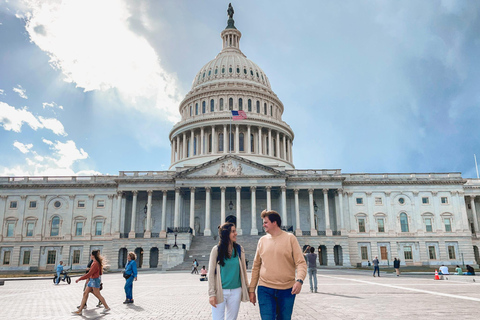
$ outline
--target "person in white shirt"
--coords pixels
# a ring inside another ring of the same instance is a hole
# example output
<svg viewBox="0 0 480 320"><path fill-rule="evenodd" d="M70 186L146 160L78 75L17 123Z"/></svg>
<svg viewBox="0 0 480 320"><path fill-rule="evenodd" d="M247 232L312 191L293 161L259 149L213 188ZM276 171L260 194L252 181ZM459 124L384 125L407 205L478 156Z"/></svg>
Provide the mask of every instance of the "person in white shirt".
<svg viewBox="0 0 480 320"><path fill-rule="evenodd" d="M448 267L447 267L444 265L442 265L439 269L440 274L447 275L449 275Z"/></svg>

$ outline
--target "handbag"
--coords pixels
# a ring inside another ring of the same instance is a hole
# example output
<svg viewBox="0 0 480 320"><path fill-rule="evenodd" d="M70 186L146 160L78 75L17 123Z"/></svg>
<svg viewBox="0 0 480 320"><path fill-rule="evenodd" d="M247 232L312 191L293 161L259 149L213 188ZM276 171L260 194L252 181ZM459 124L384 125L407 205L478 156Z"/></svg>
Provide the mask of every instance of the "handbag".
<svg viewBox="0 0 480 320"><path fill-rule="evenodd" d="M131 274L126 274L125 270L124 272L123 270L123 276L125 279L129 279L131 276Z"/></svg>

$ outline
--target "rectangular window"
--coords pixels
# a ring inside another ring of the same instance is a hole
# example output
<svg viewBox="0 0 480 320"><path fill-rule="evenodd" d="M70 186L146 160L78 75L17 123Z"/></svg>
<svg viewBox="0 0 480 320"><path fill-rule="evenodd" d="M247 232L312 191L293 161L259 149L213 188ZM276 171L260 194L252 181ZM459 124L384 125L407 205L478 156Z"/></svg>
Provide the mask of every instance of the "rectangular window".
<svg viewBox="0 0 480 320"><path fill-rule="evenodd" d="M363 198L356 198L356 204L359 205L363 205Z"/></svg>
<svg viewBox="0 0 480 320"><path fill-rule="evenodd" d="M47 258L47 264L55 264L56 260L56 251L54 250L50 250L52 251L48 251Z"/></svg>
<svg viewBox="0 0 480 320"><path fill-rule="evenodd" d="M80 208L85 208L85 200L79 200L77 203L77 207Z"/></svg>
<svg viewBox="0 0 480 320"><path fill-rule="evenodd" d="M441 197L441 203L444 204L448 204L448 197Z"/></svg>
<svg viewBox="0 0 480 320"><path fill-rule="evenodd" d="M449 218L444 218L445 230L446 232L450 232L452 231L451 224L451 219Z"/></svg>
<svg viewBox="0 0 480 320"><path fill-rule="evenodd" d="M412 251L412 247L410 246L405 246L403 251L404 251L404 256L405 260L413 260Z"/></svg>
<svg viewBox="0 0 480 320"><path fill-rule="evenodd" d="M10 201L10 209L16 209L17 207L17 201Z"/></svg>
<svg viewBox="0 0 480 320"><path fill-rule="evenodd" d="M427 197L422 197L422 204L429 204L429 198Z"/></svg>
<svg viewBox="0 0 480 320"><path fill-rule="evenodd" d="M428 248L429 252L429 256L430 260L436 260L436 251L435 246L429 246Z"/></svg>
<svg viewBox="0 0 480 320"><path fill-rule="evenodd" d="M23 265L29 265L30 263L30 257L31 251L24 251L23 256Z"/></svg>
<svg viewBox="0 0 480 320"><path fill-rule="evenodd" d="M456 259L455 251L455 247L453 246L448 246L448 251L449 259L454 260Z"/></svg>
<svg viewBox="0 0 480 320"><path fill-rule="evenodd" d="M28 222L27 224L26 237L33 237L34 233L34 223L32 222Z"/></svg>
<svg viewBox="0 0 480 320"><path fill-rule="evenodd" d="M381 246L380 249L381 256L381 260L388 260L388 254L387 247L385 246Z"/></svg>
<svg viewBox="0 0 480 320"><path fill-rule="evenodd" d="M97 208L104 208L105 206L105 200L97 200Z"/></svg>
<svg viewBox="0 0 480 320"><path fill-rule="evenodd" d="M75 235L78 236L82 236L83 232L83 222L77 222L76 225Z"/></svg>
<svg viewBox="0 0 480 320"><path fill-rule="evenodd" d="M10 263L10 261L11 251L4 251L4 254L3 265L9 265Z"/></svg>
<svg viewBox="0 0 480 320"><path fill-rule="evenodd" d="M30 201L29 204L29 208L36 208L37 206L37 202L35 201Z"/></svg>
<svg viewBox="0 0 480 320"><path fill-rule="evenodd" d="M360 233L364 233L365 231L365 219L361 218L359 220L358 218L359 231Z"/></svg>
<svg viewBox="0 0 480 320"><path fill-rule="evenodd" d="M361 254L362 260L369 260L368 255L368 248L366 246L362 246L361 249Z"/></svg>
<svg viewBox="0 0 480 320"><path fill-rule="evenodd" d="M383 199L380 197L375 197L375 205L382 205L383 203Z"/></svg>
<svg viewBox="0 0 480 320"><path fill-rule="evenodd" d="M430 218L425 218L426 233L427 232L431 232L433 231L432 226L432 219Z"/></svg>
<svg viewBox="0 0 480 320"><path fill-rule="evenodd" d="M15 227L15 223L13 222L8 222L7 227L7 237L14 237Z"/></svg>
<svg viewBox="0 0 480 320"><path fill-rule="evenodd" d="M79 264L80 260L80 250L74 250L73 255L72 263L75 264Z"/></svg>
<svg viewBox="0 0 480 320"><path fill-rule="evenodd" d="M384 219L382 218L383 219L378 219L377 222L378 228L378 232L382 232L381 233L385 232L384 223Z"/></svg>
<svg viewBox="0 0 480 320"><path fill-rule="evenodd" d="M98 236L98 235L102 235L103 223L103 222L98 221L97 223L96 221L95 235Z"/></svg>

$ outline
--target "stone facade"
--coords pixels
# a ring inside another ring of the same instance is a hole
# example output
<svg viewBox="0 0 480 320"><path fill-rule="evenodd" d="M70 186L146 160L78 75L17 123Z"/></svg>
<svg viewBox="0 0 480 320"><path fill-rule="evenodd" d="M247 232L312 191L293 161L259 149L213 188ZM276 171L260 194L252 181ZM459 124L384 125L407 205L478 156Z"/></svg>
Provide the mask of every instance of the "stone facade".
<svg viewBox="0 0 480 320"><path fill-rule="evenodd" d="M267 76L258 66L246 58L239 48L241 33L233 27L233 19L221 34L223 48L216 58L205 65L196 75L191 90L179 106L181 121L174 126L169 137L172 147L170 171L122 172L115 176L73 177L0 177L0 270L20 270L53 269L60 259L75 269L83 269L88 262L90 250L99 249L109 258L111 268L123 268L128 250L139 253L141 268L170 268L181 262L194 237L215 235L217 228L228 215L236 215L238 234L245 236L262 234L260 212L264 209L277 210L281 215L285 229L296 234L301 245L309 244L319 249L320 265L335 266L365 265L377 255L383 265L391 265L394 257L400 258L402 265L478 264L480 260L478 253L479 241L477 237L480 190L480 179L463 179L460 173L342 174L340 170L298 170L294 168L292 153L294 132L281 118L285 107L272 90ZM232 122L232 111L238 111L242 119Z"/></svg>

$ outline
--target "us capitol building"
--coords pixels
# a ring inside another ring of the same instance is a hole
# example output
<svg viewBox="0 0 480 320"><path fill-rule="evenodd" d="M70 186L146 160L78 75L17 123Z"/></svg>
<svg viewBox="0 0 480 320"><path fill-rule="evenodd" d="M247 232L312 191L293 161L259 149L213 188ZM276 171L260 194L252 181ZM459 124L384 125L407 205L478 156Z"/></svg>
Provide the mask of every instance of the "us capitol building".
<svg viewBox="0 0 480 320"><path fill-rule="evenodd" d="M120 171L118 176L26 177L0 177L0 270L52 270L61 259L74 269L84 269L92 249L100 249L108 258L112 268L123 268L128 250L140 255L141 268L172 268L183 261L190 246L201 237L211 237L217 235L217 227L230 215L235 215L240 242L264 235L260 213L264 208L280 212L285 230L295 233L301 245L310 244L319 250L319 265L347 267L365 265L377 255L382 265L391 265L394 257L400 258L402 265L456 265L480 263L478 248L480 179L463 179L460 173L344 174L339 170L301 170L294 168L293 155L294 132L282 118L284 106L272 89L268 78L261 68L247 58L240 49L241 32L234 26L233 13L229 13L228 26L221 32L222 50L195 75L191 89L179 106L181 119L170 131L171 163L169 171ZM240 120L232 121L232 111L238 111Z"/></svg>

